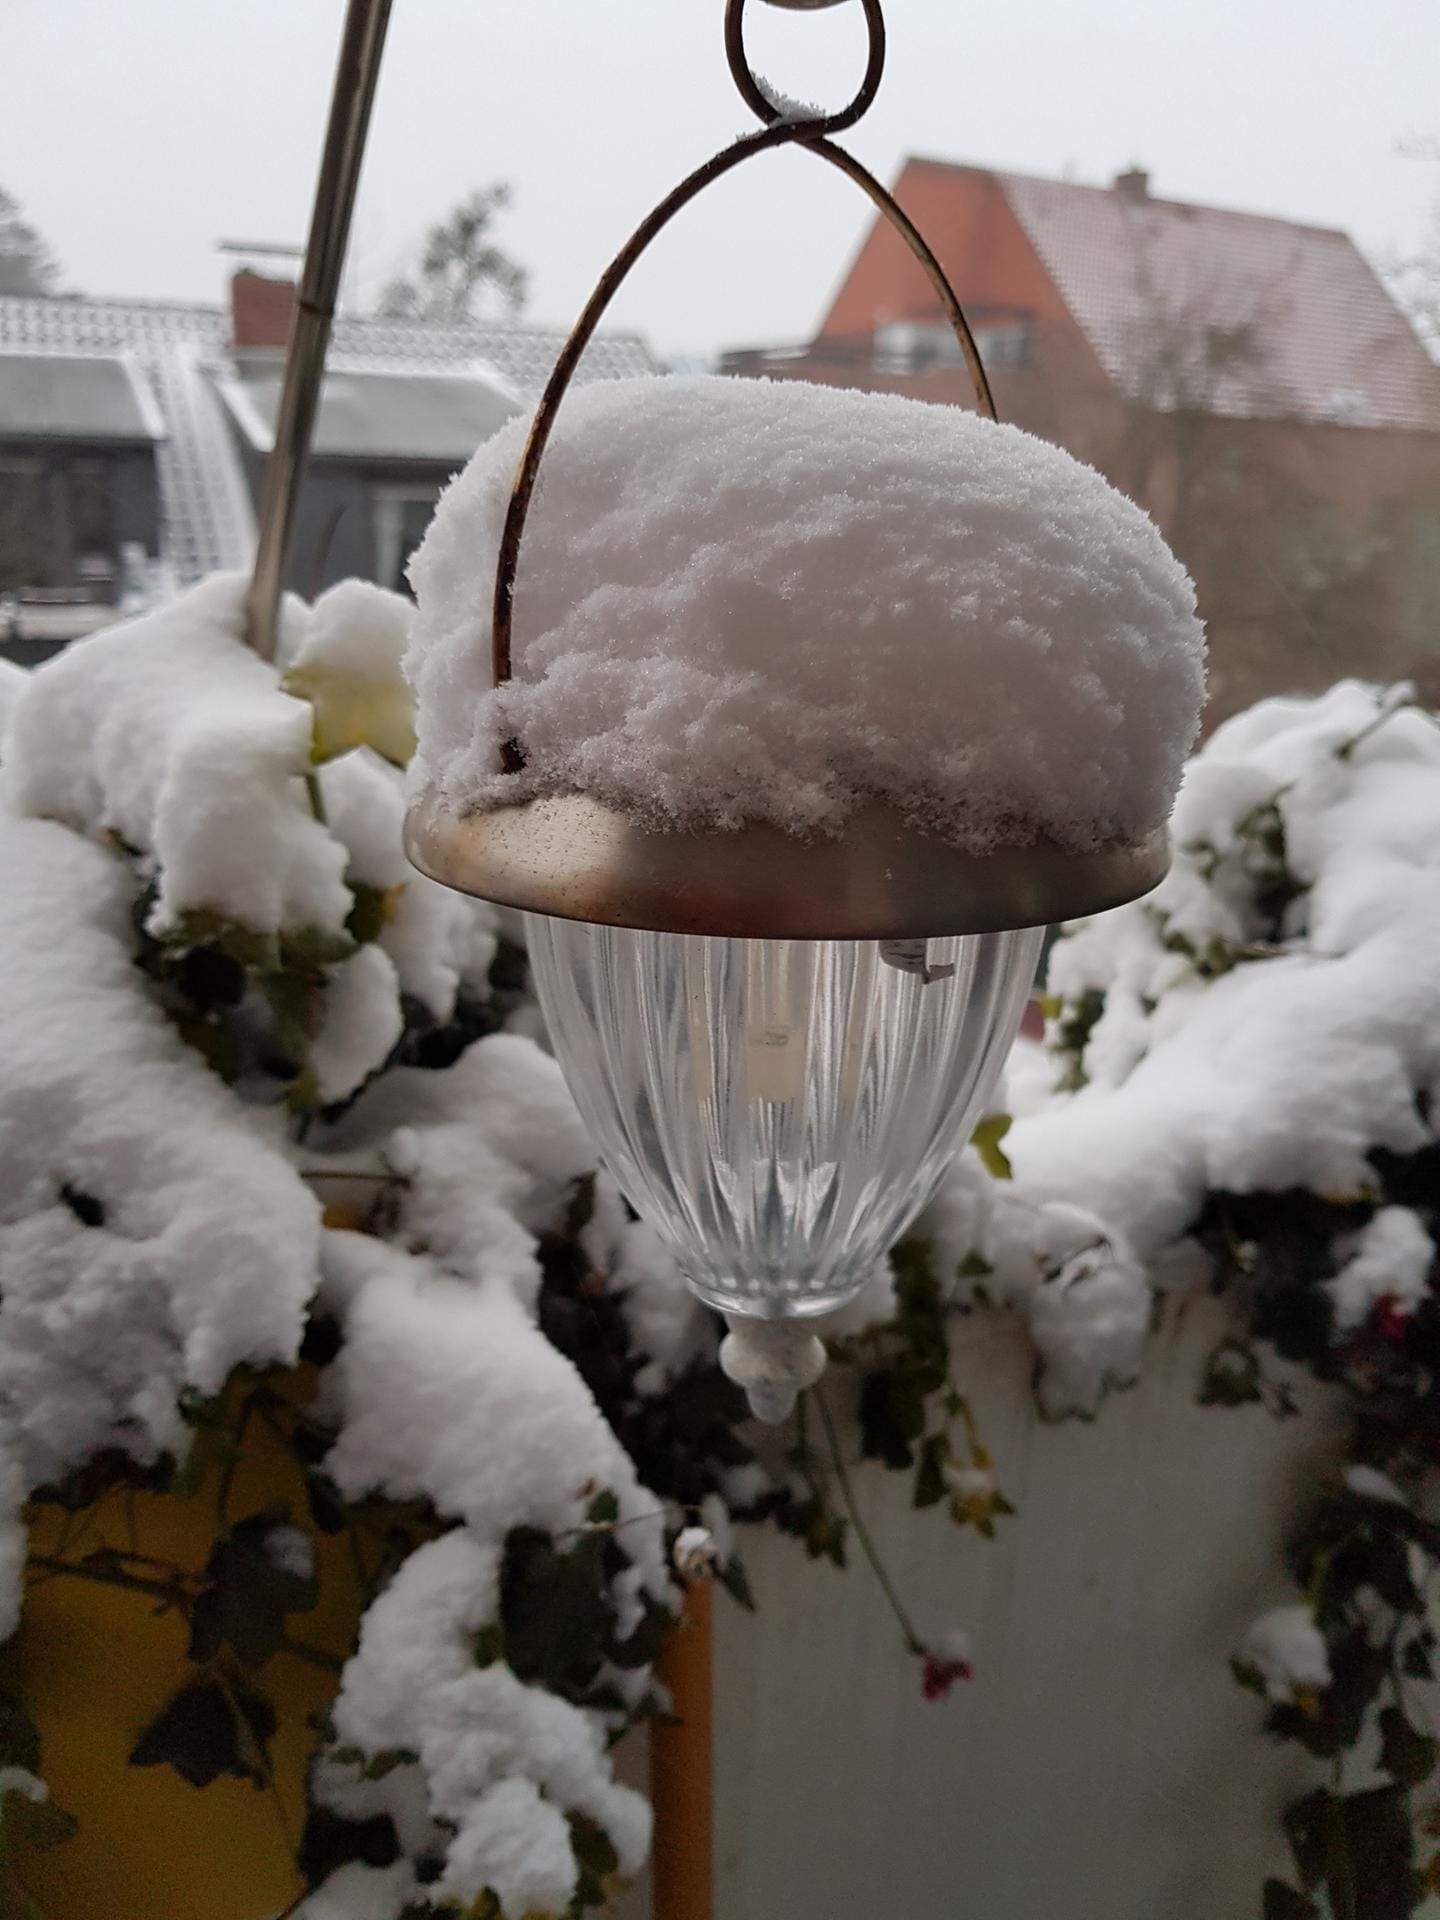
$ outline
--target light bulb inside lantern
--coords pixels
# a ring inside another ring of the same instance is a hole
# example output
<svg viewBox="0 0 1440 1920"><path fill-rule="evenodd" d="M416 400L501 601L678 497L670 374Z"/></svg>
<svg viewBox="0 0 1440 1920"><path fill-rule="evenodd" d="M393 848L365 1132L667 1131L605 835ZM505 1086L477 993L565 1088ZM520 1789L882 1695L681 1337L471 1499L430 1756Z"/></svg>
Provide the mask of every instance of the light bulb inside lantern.
<svg viewBox="0 0 1440 1920"><path fill-rule="evenodd" d="M527 914L529 952L552 1043L582 1115L626 1197L669 1245L698 1296L725 1315L732 1331L721 1357L761 1417L779 1419L824 1362L809 1322L849 1302L930 1197L950 1156L962 1145L993 1087L1014 1038L1038 961L1043 930L1026 929L894 945L872 941L761 941L637 931Z"/></svg>

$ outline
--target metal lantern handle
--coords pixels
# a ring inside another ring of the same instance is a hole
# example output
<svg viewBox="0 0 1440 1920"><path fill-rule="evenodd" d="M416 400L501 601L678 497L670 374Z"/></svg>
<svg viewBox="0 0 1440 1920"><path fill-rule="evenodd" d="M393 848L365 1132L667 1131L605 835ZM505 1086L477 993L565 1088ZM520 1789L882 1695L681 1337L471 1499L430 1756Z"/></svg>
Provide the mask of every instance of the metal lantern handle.
<svg viewBox="0 0 1440 1920"><path fill-rule="evenodd" d="M867 66L859 90L847 105L835 113L793 118L751 67L744 45L745 0L726 0L725 45L731 73L740 94L764 124L759 131L744 136L691 173L641 223L601 277L561 351L538 406L514 482L500 544L493 606L492 669L495 687L511 680L513 607L519 551L541 463L559 407L583 353L609 305L636 262L668 223L707 187L756 154L791 144L815 154L854 181L898 232L927 275L957 339L981 414L997 419L993 395L965 314L938 258L890 192L854 157L833 143L831 136L856 124L875 99L883 74L887 42L881 0L862 0L869 35ZM502 747L502 766L507 773L521 772L526 761L518 742L510 738ZM803 0L803 5L820 6L828 0Z"/></svg>

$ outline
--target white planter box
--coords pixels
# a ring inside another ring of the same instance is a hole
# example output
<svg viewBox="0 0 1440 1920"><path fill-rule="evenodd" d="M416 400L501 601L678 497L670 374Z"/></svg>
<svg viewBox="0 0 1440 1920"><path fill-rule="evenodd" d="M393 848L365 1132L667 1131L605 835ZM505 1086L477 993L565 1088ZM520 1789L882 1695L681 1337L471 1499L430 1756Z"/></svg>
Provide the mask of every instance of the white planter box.
<svg viewBox="0 0 1440 1920"><path fill-rule="evenodd" d="M1336 1467L1340 1411L1317 1385L1298 1383L1304 1417L1281 1423L1257 1409L1200 1408L1194 1400L1204 1358L1227 1322L1222 1304L1203 1298L1167 1305L1138 1388L1110 1399L1094 1424L1044 1425L1032 1410L1029 1347L1013 1322L979 1314L960 1333L957 1370L1017 1514L990 1543L954 1528L942 1509L914 1513L903 1477L865 1467L855 1481L877 1542L923 1634L961 1624L972 1635L976 1676L942 1704L922 1701L918 1671L858 1550L847 1573L808 1563L798 1544L756 1529L743 1540L759 1616L716 1597L717 1920L1209 1920L1258 1920L1263 1878L1289 1866L1277 1822L1283 1804L1320 1776L1294 1749L1261 1735L1262 1702L1234 1684L1227 1657L1256 1612L1289 1597L1280 1554L1309 1487ZM650 1911L640 1886L620 1911L639 1920Z"/></svg>

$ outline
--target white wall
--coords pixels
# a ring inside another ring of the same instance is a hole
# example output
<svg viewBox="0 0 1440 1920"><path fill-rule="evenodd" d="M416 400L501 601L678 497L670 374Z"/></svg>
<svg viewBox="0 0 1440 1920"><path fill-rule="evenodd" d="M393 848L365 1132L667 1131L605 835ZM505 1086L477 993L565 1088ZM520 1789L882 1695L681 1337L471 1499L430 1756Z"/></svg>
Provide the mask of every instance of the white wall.
<svg viewBox="0 0 1440 1920"><path fill-rule="evenodd" d="M744 1540L759 1618L716 1597L717 1920L1225 1920L1257 1917L1262 1879L1286 1866L1277 1813L1313 1777L1294 1751L1261 1736L1262 1703L1233 1683L1226 1658L1254 1613L1288 1596L1279 1554L1306 1488L1334 1466L1339 1414L1317 1386L1299 1383L1305 1418L1279 1424L1261 1411L1197 1407L1194 1394L1203 1358L1225 1323L1219 1304L1204 1298L1168 1306L1140 1386L1108 1401L1096 1423L1046 1427L1032 1411L1029 1349L1013 1324L987 1314L967 1323L958 1345L959 1373L1018 1514L992 1543L955 1529L942 1511L912 1513L900 1478L869 1467L856 1480L877 1541L923 1634L960 1623L972 1633L976 1676L945 1703L927 1704L876 1584L857 1553L847 1574L809 1564L796 1544L760 1530ZM627 1920L649 1914L643 1886L621 1908Z"/></svg>

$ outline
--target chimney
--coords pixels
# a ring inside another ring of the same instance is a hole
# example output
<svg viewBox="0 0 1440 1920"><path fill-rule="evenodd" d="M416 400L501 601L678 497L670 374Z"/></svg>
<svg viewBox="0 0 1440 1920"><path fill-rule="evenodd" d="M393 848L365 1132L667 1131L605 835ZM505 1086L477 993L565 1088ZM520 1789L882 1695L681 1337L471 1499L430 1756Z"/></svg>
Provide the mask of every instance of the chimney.
<svg viewBox="0 0 1440 1920"><path fill-rule="evenodd" d="M247 267L241 267L231 277L232 346L236 351L261 350L283 352L289 341L296 299L296 287L293 281L263 275Z"/></svg>
<svg viewBox="0 0 1440 1920"><path fill-rule="evenodd" d="M1143 202L1148 198L1149 186L1149 175L1147 170L1137 165L1133 165L1115 176L1112 189L1124 199L1133 203Z"/></svg>

